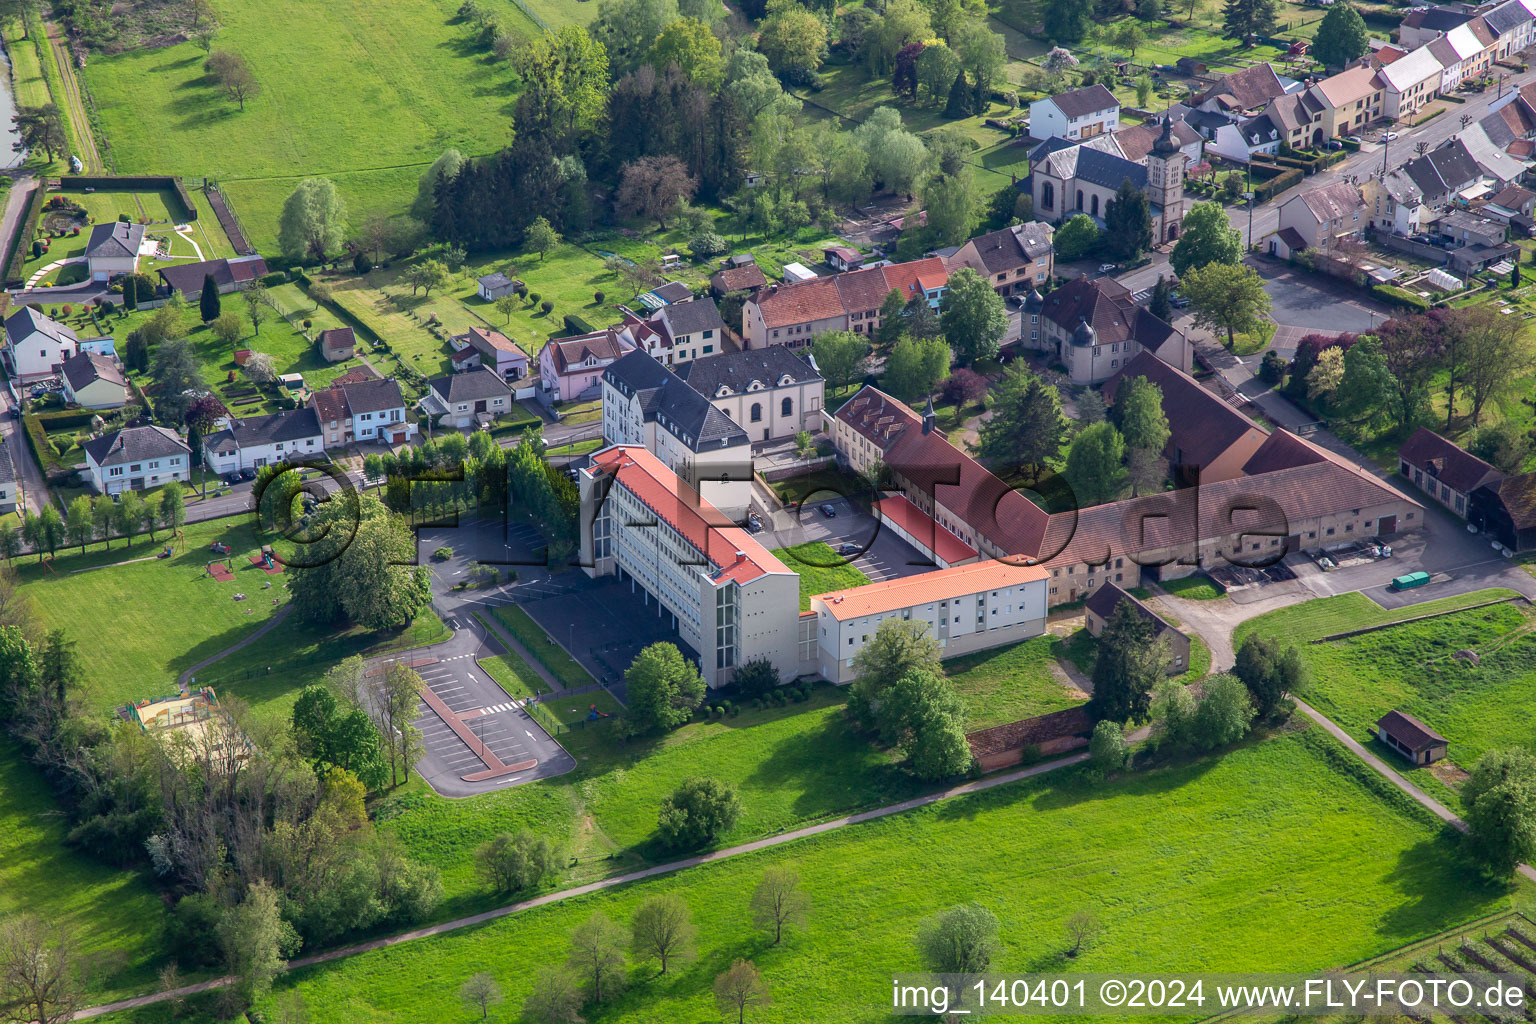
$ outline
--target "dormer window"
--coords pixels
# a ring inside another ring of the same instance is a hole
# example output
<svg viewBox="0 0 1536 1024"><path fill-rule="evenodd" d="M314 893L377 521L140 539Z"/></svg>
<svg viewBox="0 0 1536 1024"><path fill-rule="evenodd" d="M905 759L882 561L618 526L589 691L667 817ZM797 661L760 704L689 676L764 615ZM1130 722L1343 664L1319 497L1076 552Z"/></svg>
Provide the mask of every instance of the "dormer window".
<svg viewBox="0 0 1536 1024"><path fill-rule="evenodd" d="M790 386L795 382L790 375L786 374L779 379L778 386Z"/></svg>
<svg viewBox="0 0 1536 1024"><path fill-rule="evenodd" d="M717 397L725 397L730 395L733 393L729 386L725 385L721 385L717 391Z"/></svg>

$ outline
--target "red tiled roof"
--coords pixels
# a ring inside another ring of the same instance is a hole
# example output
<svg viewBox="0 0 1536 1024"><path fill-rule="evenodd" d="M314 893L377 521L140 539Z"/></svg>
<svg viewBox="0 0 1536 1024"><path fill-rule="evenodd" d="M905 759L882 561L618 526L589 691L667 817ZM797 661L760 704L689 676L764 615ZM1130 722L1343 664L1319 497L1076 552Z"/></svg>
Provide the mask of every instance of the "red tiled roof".
<svg viewBox="0 0 1536 1024"><path fill-rule="evenodd" d="M986 561L868 584L813 596L812 601L823 601L829 614L839 621L960 597L984 591L1044 580L1049 574L1039 567L996 560Z"/></svg>
<svg viewBox="0 0 1536 1024"><path fill-rule="evenodd" d="M1164 362L1148 351L1137 355L1103 386L1103 395L1111 403L1121 382L1139 376L1158 386L1163 392L1163 408L1170 427L1169 452L1179 452L1182 463L1207 467L1231 447L1252 432L1263 434L1262 428L1202 386L1190 376Z"/></svg>
<svg viewBox="0 0 1536 1024"><path fill-rule="evenodd" d="M332 421L341 422L349 414L344 392L341 387L333 386L313 392L311 403L322 423Z"/></svg>
<svg viewBox="0 0 1536 1024"><path fill-rule="evenodd" d="M886 283L886 291L896 289L909 301L916 292L915 286L932 289L944 286L948 279L948 272L942 259L934 256L925 259L890 265L880 268Z"/></svg>
<svg viewBox="0 0 1536 1024"><path fill-rule="evenodd" d="M455 364L462 364L481 356L481 352L472 345L466 345L465 347L453 353L450 358L450 361Z"/></svg>
<svg viewBox="0 0 1536 1024"><path fill-rule="evenodd" d="M837 286L837 278L817 278L808 281L787 283L772 287L759 295L757 303L767 327L775 328L844 316L846 311Z"/></svg>
<svg viewBox="0 0 1536 1024"><path fill-rule="evenodd" d="M768 574L792 572L784 564L743 529L730 524L727 518L699 495L643 446L615 446L592 455L593 469L611 474L659 518L679 532L720 571L710 575L717 582L730 581L746 583Z"/></svg>
<svg viewBox="0 0 1536 1024"><path fill-rule="evenodd" d="M563 374L571 372L570 366L583 362L589 354L599 360L613 361L624 355L627 350L611 328L589 334L567 339L553 339L548 343L551 348L553 361L557 372Z"/></svg>
<svg viewBox="0 0 1536 1024"><path fill-rule="evenodd" d="M488 347L496 350L521 354L521 349L510 339L499 332L476 326L471 326L468 332L472 339L479 342Z"/></svg>
<svg viewBox="0 0 1536 1024"><path fill-rule="evenodd" d="M878 517L902 529L910 536L930 546L941 560L951 565L968 561L977 557L977 552L949 530L940 525L914 505L905 496L895 495L874 502L874 508Z"/></svg>
<svg viewBox="0 0 1536 1024"><path fill-rule="evenodd" d="M1401 711L1393 710L1384 715L1377 723L1378 731L1391 736L1416 753L1434 745L1443 745L1449 743L1446 739L1415 717Z"/></svg>

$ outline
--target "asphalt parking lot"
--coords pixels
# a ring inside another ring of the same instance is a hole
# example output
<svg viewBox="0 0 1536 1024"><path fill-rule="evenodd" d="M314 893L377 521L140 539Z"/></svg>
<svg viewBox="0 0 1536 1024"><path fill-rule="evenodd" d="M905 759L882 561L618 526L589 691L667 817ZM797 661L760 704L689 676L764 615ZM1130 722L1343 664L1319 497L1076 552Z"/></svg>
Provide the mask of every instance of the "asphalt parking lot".
<svg viewBox="0 0 1536 1024"><path fill-rule="evenodd" d="M1273 342L1276 352L1289 359L1294 353L1296 342L1303 336L1314 331L1330 333L1369 331L1388 315L1360 297L1359 293L1271 260L1252 260L1251 264L1264 279L1266 292L1271 298L1271 316L1280 327Z"/></svg>

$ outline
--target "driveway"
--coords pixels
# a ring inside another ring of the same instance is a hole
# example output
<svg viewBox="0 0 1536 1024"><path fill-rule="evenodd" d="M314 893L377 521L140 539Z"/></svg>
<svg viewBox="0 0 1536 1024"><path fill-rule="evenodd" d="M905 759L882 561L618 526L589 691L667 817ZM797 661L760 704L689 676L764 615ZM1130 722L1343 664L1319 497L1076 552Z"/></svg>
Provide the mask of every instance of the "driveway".
<svg viewBox="0 0 1536 1024"><path fill-rule="evenodd" d="M1315 332L1334 334L1348 332L1357 333L1370 331L1390 315L1386 309L1366 298L1357 290L1267 259L1252 259L1248 262L1263 278L1272 305L1271 316L1280 327L1271 346L1288 360L1294 353L1297 341L1306 334Z"/></svg>

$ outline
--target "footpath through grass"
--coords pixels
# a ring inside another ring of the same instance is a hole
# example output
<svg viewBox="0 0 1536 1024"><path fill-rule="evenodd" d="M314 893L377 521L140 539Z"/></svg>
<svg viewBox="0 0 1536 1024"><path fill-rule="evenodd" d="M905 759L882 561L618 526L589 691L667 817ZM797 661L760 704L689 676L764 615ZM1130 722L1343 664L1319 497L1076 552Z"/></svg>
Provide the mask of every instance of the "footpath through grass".
<svg viewBox="0 0 1536 1024"><path fill-rule="evenodd" d="M772 989L774 1021L888 1021L889 973L920 968L912 938L922 918L960 902L979 901L1001 920L996 971L1109 971L1302 971L1349 963L1511 904L1510 890L1470 876L1458 856L1458 839L1362 768L1315 728L1201 760L1100 784L1073 770L517 915L480 927L299 971L281 980L274 998L296 987L317 1019L411 1022L440 1018L444 997L477 970L493 973L516 1008L530 989L534 965L564 960L569 930L597 910L626 923L642 898L673 891L687 900L701 935L699 961L658 982L647 966L634 970L632 990L601 1010L604 1022L717 1021L709 985L735 957L753 958ZM790 865L812 900L808 929L775 946L751 925L746 901L765 867ZM1080 908L1094 911L1106 925L1103 936L1074 961L1064 957L1063 921ZM111 1018L139 1022L161 1019L148 1012Z"/></svg>

